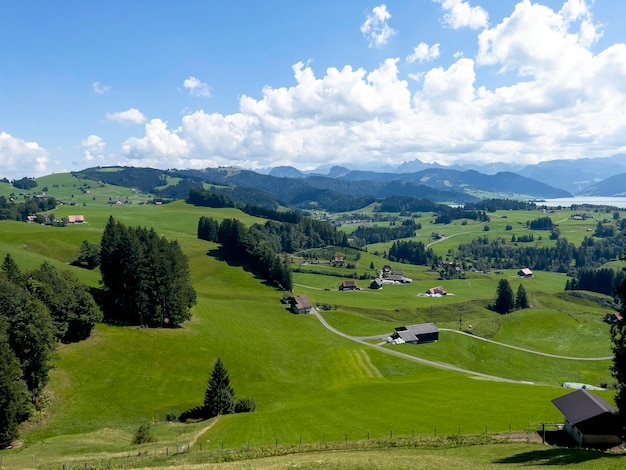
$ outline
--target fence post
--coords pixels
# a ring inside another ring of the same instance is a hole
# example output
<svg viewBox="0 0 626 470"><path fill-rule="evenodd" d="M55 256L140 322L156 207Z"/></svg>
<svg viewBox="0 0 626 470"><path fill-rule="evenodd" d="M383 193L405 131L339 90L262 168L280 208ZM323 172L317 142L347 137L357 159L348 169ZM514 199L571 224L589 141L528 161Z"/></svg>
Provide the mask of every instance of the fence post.
<svg viewBox="0 0 626 470"><path fill-rule="evenodd" d="M393 433L392 429L390 432L390 439L392 439Z"/></svg>
<svg viewBox="0 0 626 470"><path fill-rule="evenodd" d="M411 433L411 437L414 438L414 429L412 429Z"/></svg>
<svg viewBox="0 0 626 470"><path fill-rule="evenodd" d="M542 423L542 444L545 444L545 423Z"/></svg>
<svg viewBox="0 0 626 470"><path fill-rule="evenodd" d="M276 437L275 442L276 448L278 445L278 440Z"/></svg>
<svg viewBox="0 0 626 470"><path fill-rule="evenodd" d="M371 439L370 438L370 433L368 430L367 436L367 440Z"/></svg>
<svg viewBox="0 0 626 470"><path fill-rule="evenodd" d="M437 429L435 426L434 432L434 436L437 437Z"/></svg>
<svg viewBox="0 0 626 470"><path fill-rule="evenodd" d="M485 434L488 434L488 427L489 426L485 425Z"/></svg>

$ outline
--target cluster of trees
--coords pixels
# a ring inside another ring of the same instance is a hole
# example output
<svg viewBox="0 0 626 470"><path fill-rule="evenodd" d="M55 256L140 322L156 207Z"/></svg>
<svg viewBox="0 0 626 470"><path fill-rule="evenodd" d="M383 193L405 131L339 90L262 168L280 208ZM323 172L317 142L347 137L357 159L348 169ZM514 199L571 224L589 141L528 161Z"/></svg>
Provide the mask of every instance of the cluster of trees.
<svg viewBox="0 0 626 470"><path fill-rule="evenodd" d="M529 307L527 295L524 286L520 283L515 297L509 281L504 278L499 281L496 292L496 299L492 307L494 311L502 314L506 314L516 309L524 309Z"/></svg>
<svg viewBox="0 0 626 470"><path fill-rule="evenodd" d="M534 240L534 236L531 232L531 234L519 235L518 234L517 238L515 234L512 235L511 240L512 243L520 242L521 243L526 243L533 242Z"/></svg>
<svg viewBox="0 0 626 470"><path fill-rule="evenodd" d="M597 225L593 235L595 237L602 238L615 237L615 226L612 224L604 225L599 221Z"/></svg>
<svg viewBox="0 0 626 470"><path fill-rule="evenodd" d="M551 230L554 228L554 224L551 218L547 216L541 217L528 222L527 223L528 227L533 230Z"/></svg>
<svg viewBox="0 0 626 470"><path fill-rule="evenodd" d="M486 236L476 239L468 244L459 244L455 258L461 260L471 260L475 266L479 266L484 270L493 268L502 269L515 268L521 266L527 266L531 269L560 272L569 272L576 249L575 245L562 238L558 239L554 247L517 247L513 245L507 245L507 241L500 237L490 241Z"/></svg>
<svg viewBox="0 0 626 470"><path fill-rule="evenodd" d="M537 208L536 204L531 202L520 201L509 199L485 199L478 201L464 204L465 209L472 210L480 210L490 212L494 212L498 210L524 210L522 211L534 210Z"/></svg>
<svg viewBox="0 0 626 470"><path fill-rule="evenodd" d="M388 253L388 259L391 261L395 261L420 265L431 265L435 266L438 262L438 258L434 253L432 249L427 247L422 241L403 241L399 240L399 241L394 242Z"/></svg>
<svg viewBox="0 0 626 470"><path fill-rule="evenodd" d="M416 212L433 212L438 210L441 208L441 204L436 203L429 199L420 198L416 198L408 196L389 196L383 200L376 210L380 212L409 213Z"/></svg>
<svg viewBox="0 0 626 470"><path fill-rule="evenodd" d="M292 290L292 280L291 271L286 261L281 259L268 241L261 236L259 230L247 229L238 219L224 219L219 227L217 240L221 245L221 251L225 259L248 264L255 272L269 283L286 290Z"/></svg>
<svg viewBox="0 0 626 470"><path fill-rule="evenodd" d="M128 324L143 325L155 327L176 327L191 318L191 307L196 303L196 294L191 284L188 262L177 241L169 241L164 237L159 236L154 230L138 227L128 227L110 217L103 233L100 246L100 267L103 285L107 291L107 298L106 312L111 318Z"/></svg>
<svg viewBox="0 0 626 470"><path fill-rule="evenodd" d="M67 342L87 338L97 322L101 321L103 315L84 286L70 272L60 272L46 261L37 269L24 274L11 256L7 254L3 261L0 276L0 448L4 448L16 438L18 425L42 407L40 398L47 383L52 358L58 341Z"/></svg>
<svg viewBox="0 0 626 470"><path fill-rule="evenodd" d="M444 205L441 205L437 212L437 216L434 222L436 224L448 224L455 220L466 219L475 220L481 222L489 222L490 218L485 211L463 208L465 207L452 207Z"/></svg>
<svg viewBox="0 0 626 470"><path fill-rule="evenodd" d="M4 196L0 196L0 220L9 220L26 221L27 216L42 212L53 210L56 206L56 201L53 197L37 198L31 198L19 203L9 200Z"/></svg>
<svg viewBox="0 0 626 470"><path fill-rule="evenodd" d="M12 183L13 186L18 189L29 190L37 186L38 185L37 181L33 178L24 177L18 180L13 180Z"/></svg>
<svg viewBox="0 0 626 470"><path fill-rule="evenodd" d="M409 238L414 236L418 226L413 219L407 219L399 226L387 226L389 227L377 226L366 227L360 226L350 235L353 239L352 243L357 246L362 246L366 244L385 242L404 238ZM419 224L419 228L421 228L421 224Z"/></svg>
<svg viewBox="0 0 626 470"><path fill-rule="evenodd" d="M584 268L577 271L575 277L568 279L566 283L565 290L585 290L613 296L618 288L626 279L626 272L622 270L618 271L608 268L601 268L597 269L589 268Z"/></svg>

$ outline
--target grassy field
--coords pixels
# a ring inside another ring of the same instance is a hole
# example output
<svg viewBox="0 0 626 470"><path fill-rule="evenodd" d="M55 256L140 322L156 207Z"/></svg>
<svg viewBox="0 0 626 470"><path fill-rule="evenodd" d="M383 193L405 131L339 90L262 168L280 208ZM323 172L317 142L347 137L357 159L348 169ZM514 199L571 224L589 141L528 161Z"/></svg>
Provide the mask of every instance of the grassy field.
<svg viewBox="0 0 626 470"><path fill-rule="evenodd" d="M112 206L103 199L78 207L62 206L56 214L84 213L87 224L60 228L6 221L0 222L0 256L10 252L23 269L32 269L45 260L76 273L87 285L98 286L99 272L78 269L67 264L75 259L82 239L97 243L110 214L125 224L152 227L165 237L178 239L189 259L192 277L199 298L192 321L175 331L98 325L89 340L60 346L48 389L51 404L45 418L22 428L22 447L0 453L3 468L58 468L65 462L101 461L139 451L129 443L139 425L150 422L158 442L146 449L161 449L195 441L195 449L214 450L264 446L356 440L398 435L464 434L528 429L529 423L556 422L563 419L549 400L568 392L559 387L560 382L577 378L595 383L608 379L609 361L588 363L535 356L444 331L441 342L423 347L404 345L403 351L477 371L545 384L529 385L480 380L469 374L440 370L391 355L341 337L325 329L312 315L291 315L279 301L282 295L241 267L229 265L211 256L217 245L196 239L197 221L201 214L219 219L236 216L248 224L258 220L231 209L202 209L179 202L160 206L134 204ZM475 332L500 342L559 355L607 356L610 347L607 326L600 321L605 309L592 300L584 302L561 295L565 279L561 274L539 273L535 279L518 280L514 272L500 274L511 278L513 288L524 282L533 309L502 317L484 308L494 297L499 275L477 275L465 280L441 281L422 267L397 265L416 280L411 285L385 286L383 291L337 292L341 279L317 274L295 273L296 293L306 293L314 303L333 305L324 315L334 326L351 335L382 334L400 324L434 320L443 327L458 328L460 310L465 322L472 322ZM218 356L224 361L238 397L254 397L258 412L222 417L214 423L179 424L165 422L167 413L179 413L201 403L210 371ZM467 462L466 468L484 468L488 465L539 465L539 448L512 445L469 457L466 450L428 451L432 469ZM386 462L413 465L410 448L391 455L385 450L341 455L309 454L298 462L302 468L357 468L350 461L372 462L382 468ZM371 261L380 269L386 260L363 252L356 269L368 273ZM453 295L435 299L417 295L428 288L443 283ZM296 462L290 456L262 462L268 469ZM595 456L582 464L611 463L610 457ZM552 462L569 458L564 453L545 457ZM600 394L611 401L612 391Z"/></svg>

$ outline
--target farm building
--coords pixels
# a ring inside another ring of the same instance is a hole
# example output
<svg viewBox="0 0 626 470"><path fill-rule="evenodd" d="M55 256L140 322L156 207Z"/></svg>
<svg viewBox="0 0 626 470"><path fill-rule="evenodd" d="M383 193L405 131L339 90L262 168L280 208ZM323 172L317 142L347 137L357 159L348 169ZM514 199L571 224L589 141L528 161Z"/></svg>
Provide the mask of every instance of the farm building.
<svg viewBox="0 0 626 470"><path fill-rule="evenodd" d="M580 389L552 400L552 402L564 416L564 431L573 438L579 446L602 446L619 444L621 441L618 435L617 411L608 402L584 389Z"/></svg>
<svg viewBox="0 0 626 470"><path fill-rule="evenodd" d="M521 277L533 277L533 271L528 268L523 268L519 270L517 274Z"/></svg>
<svg viewBox="0 0 626 470"><path fill-rule="evenodd" d="M441 286L438 286L433 288L429 288L426 292L426 294L433 296L447 295L447 291Z"/></svg>
<svg viewBox="0 0 626 470"><path fill-rule="evenodd" d="M305 295L298 295L293 297L291 301L291 308L292 312L297 314L310 313L313 306L309 298Z"/></svg>
<svg viewBox="0 0 626 470"><path fill-rule="evenodd" d="M395 328L395 332L391 335L392 339L401 339L404 343L418 344L434 342L438 341L439 329L432 323L421 324L398 327Z"/></svg>
<svg viewBox="0 0 626 470"><path fill-rule="evenodd" d="M339 256L335 256L331 261L332 266L343 266L345 261L343 257Z"/></svg>
<svg viewBox="0 0 626 470"><path fill-rule="evenodd" d="M84 215L68 215L67 220L68 218L68 224L77 224L84 223L85 221Z"/></svg>
<svg viewBox="0 0 626 470"><path fill-rule="evenodd" d="M375 278L371 283L369 287L371 289L382 289L383 285L383 280L380 278Z"/></svg>
<svg viewBox="0 0 626 470"><path fill-rule="evenodd" d="M619 322L623 318L620 312L612 312L614 313L609 313L605 315L604 320L606 323L611 324L615 324Z"/></svg>
<svg viewBox="0 0 626 470"><path fill-rule="evenodd" d="M357 283L353 280L349 280L351 281L343 281L341 285L339 286L339 290L359 290Z"/></svg>

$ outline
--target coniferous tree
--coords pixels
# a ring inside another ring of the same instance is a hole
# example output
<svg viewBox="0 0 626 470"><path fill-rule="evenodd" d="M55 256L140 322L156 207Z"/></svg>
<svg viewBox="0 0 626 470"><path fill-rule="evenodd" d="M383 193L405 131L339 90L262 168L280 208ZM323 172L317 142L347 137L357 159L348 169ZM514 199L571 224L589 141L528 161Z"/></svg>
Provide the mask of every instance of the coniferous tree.
<svg viewBox="0 0 626 470"><path fill-rule="evenodd" d="M203 405L206 417L211 417L219 415L230 414L234 412L235 401L233 388L230 385L230 379L227 371L222 361L218 357L210 377L205 394Z"/></svg>
<svg viewBox="0 0 626 470"><path fill-rule="evenodd" d="M618 412L618 418L620 425L620 434L623 439L626 438L626 321L623 316L626 316L626 280L624 280L618 289L617 294L623 304L621 310L623 318L611 327L612 350L614 355L611 370L613 376L616 380L616 390L615 401Z"/></svg>
<svg viewBox="0 0 626 470"><path fill-rule="evenodd" d="M515 308L519 309L523 309L528 308L529 305L527 295L524 286L520 284L517 291L516 295L515 304Z"/></svg>
<svg viewBox="0 0 626 470"><path fill-rule="evenodd" d="M100 246L93 244L86 240L84 240L81 245L78 256L77 261L78 265L82 266L88 269L93 269L100 265Z"/></svg>
<svg viewBox="0 0 626 470"><path fill-rule="evenodd" d="M508 280L503 278L499 281L496 293L496 300L494 306L494 310L499 313L504 314L509 313L515 306L515 301L512 289Z"/></svg>
<svg viewBox="0 0 626 470"><path fill-rule="evenodd" d="M20 268L19 267L11 255L7 253L3 261L1 269L7 277L11 282L18 282L21 274Z"/></svg>
<svg viewBox="0 0 626 470"><path fill-rule="evenodd" d="M0 330L0 448L6 448L18 436L18 425L28 417L28 391L25 383L21 378L22 373L19 362L11 348L3 332Z"/></svg>

